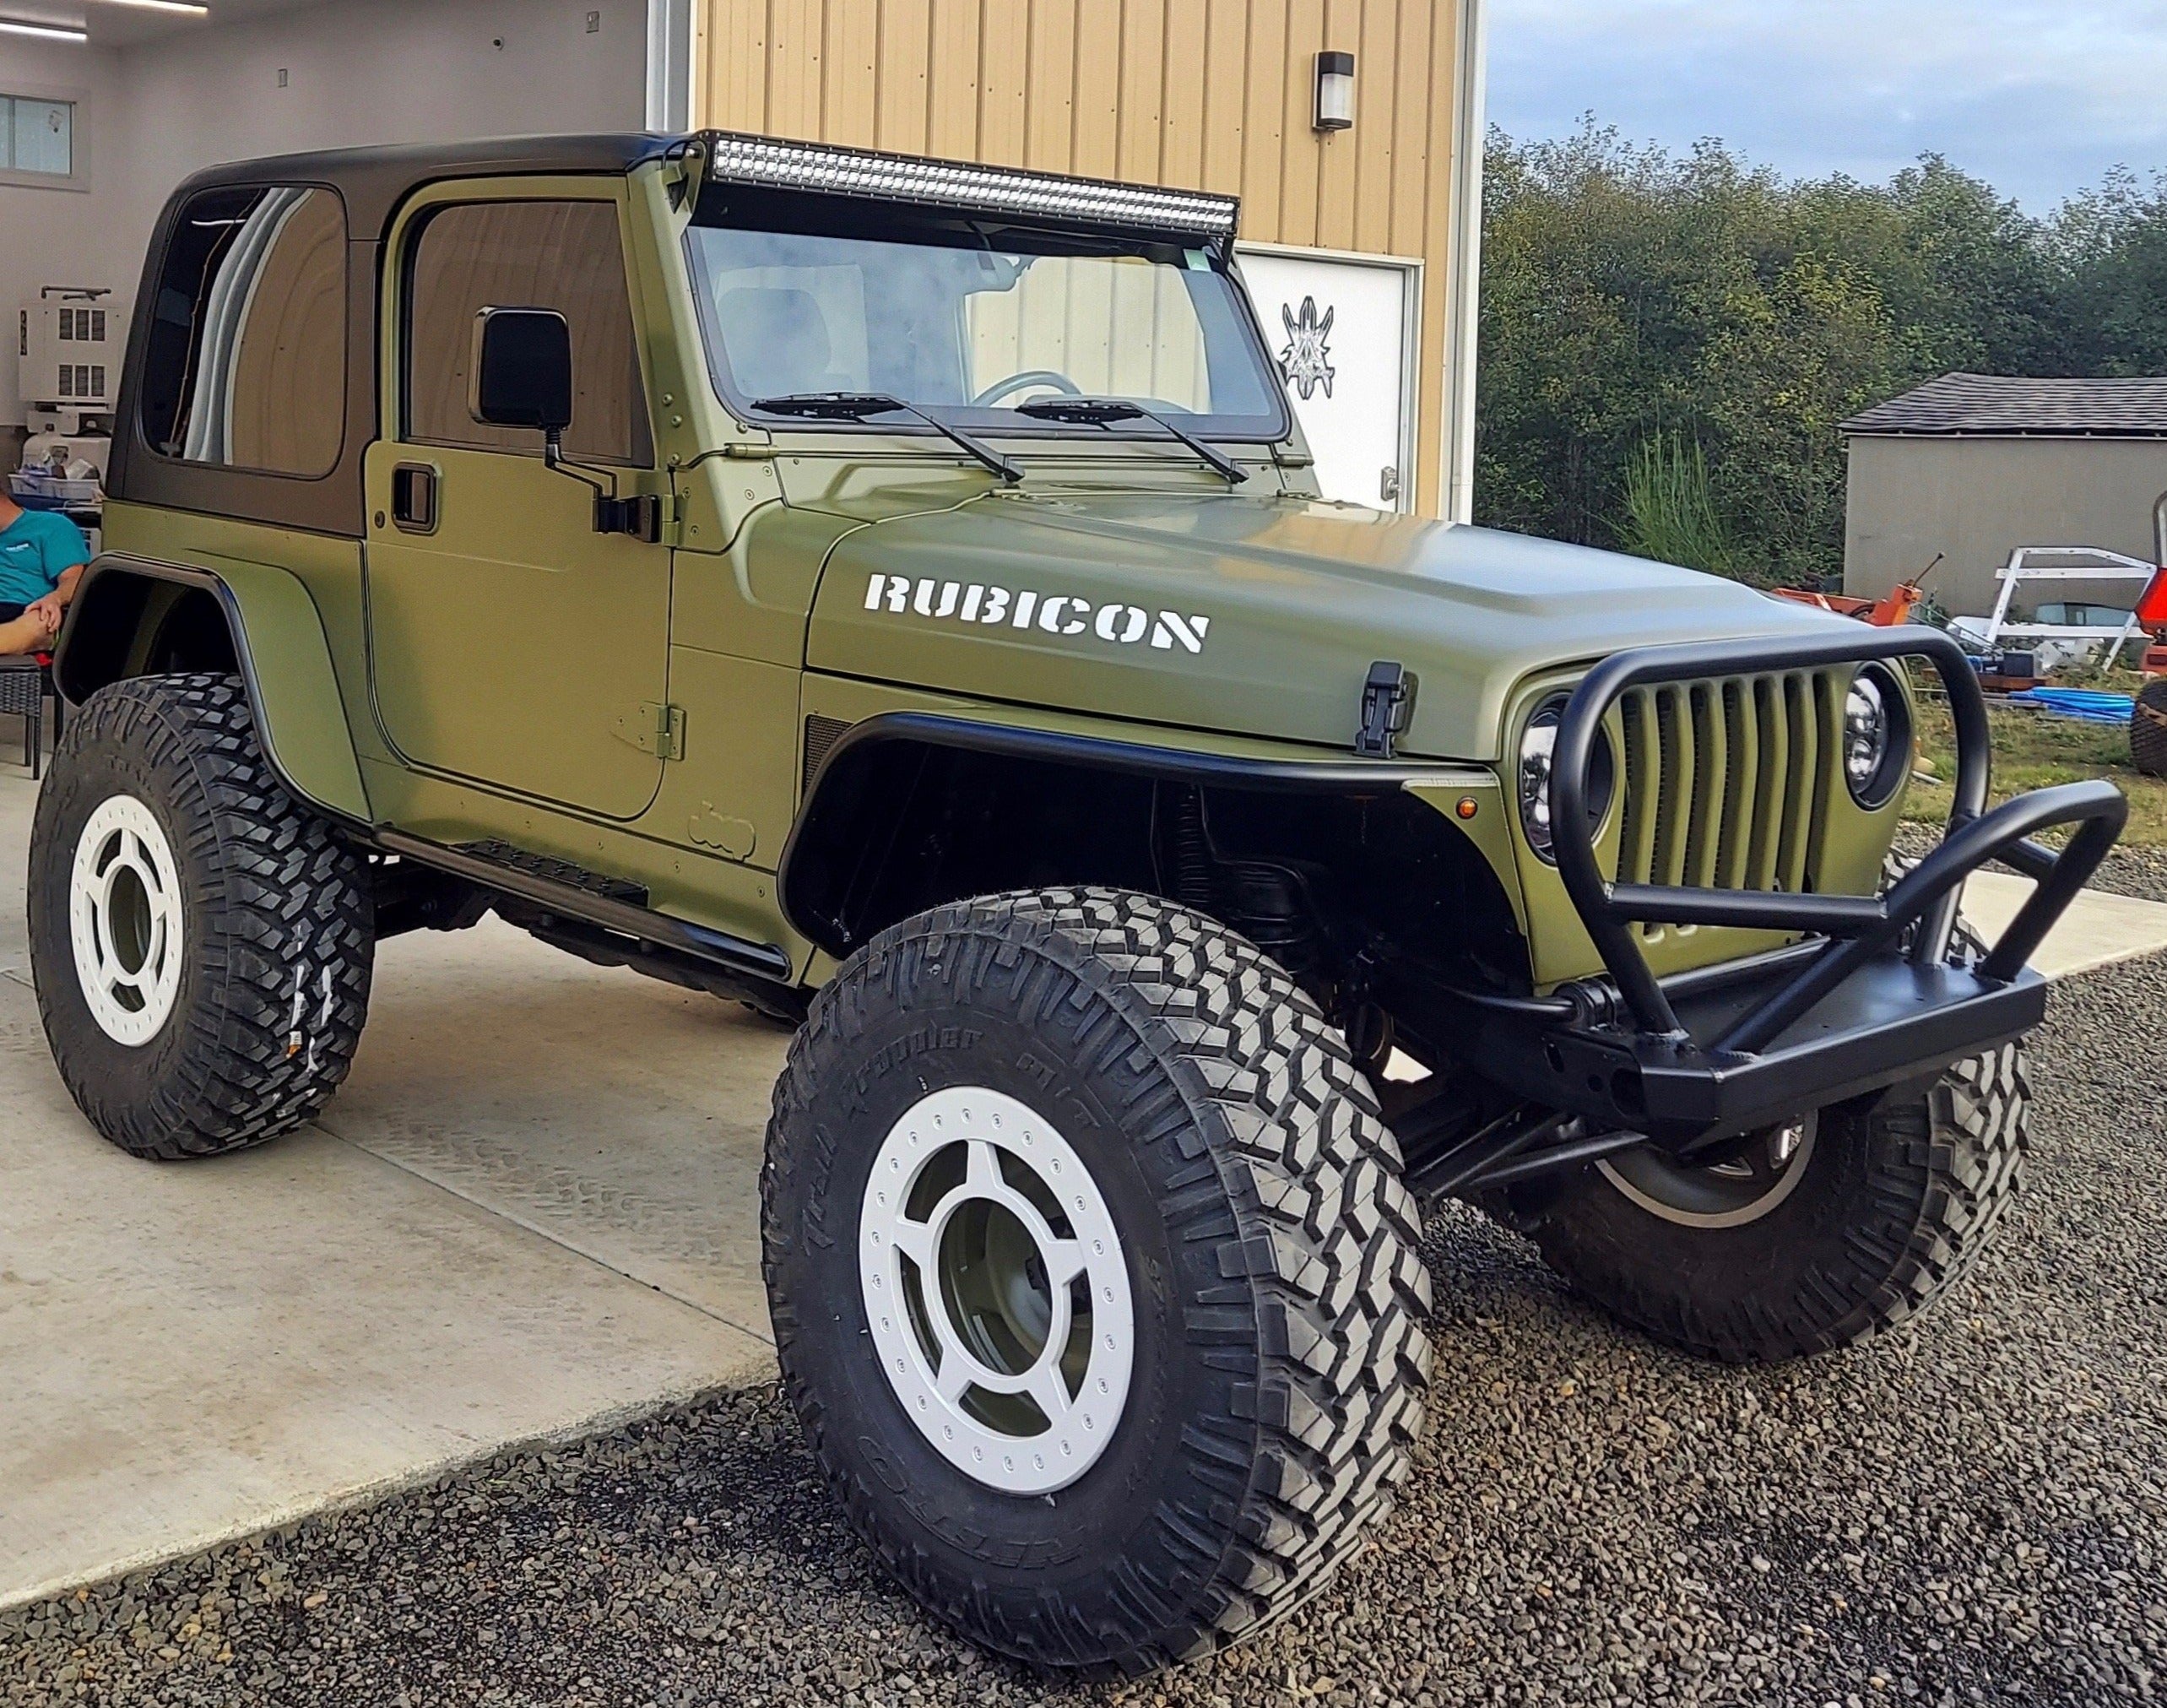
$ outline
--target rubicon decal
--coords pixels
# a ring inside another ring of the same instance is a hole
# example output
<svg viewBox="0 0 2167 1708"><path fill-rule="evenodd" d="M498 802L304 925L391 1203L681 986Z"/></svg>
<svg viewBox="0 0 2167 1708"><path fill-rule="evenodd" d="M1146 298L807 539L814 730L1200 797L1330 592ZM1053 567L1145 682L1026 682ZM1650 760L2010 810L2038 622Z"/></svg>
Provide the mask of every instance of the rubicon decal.
<svg viewBox="0 0 2167 1708"><path fill-rule="evenodd" d="M1015 591L1000 586L875 573L869 577L864 610L984 626L998 625L1067 637L1091 637L1116 645L1148 644L1154 648L1202 653L1211 619L1163 610L1153 611L1120 601L1102 604L1073 594Z"/></svg>

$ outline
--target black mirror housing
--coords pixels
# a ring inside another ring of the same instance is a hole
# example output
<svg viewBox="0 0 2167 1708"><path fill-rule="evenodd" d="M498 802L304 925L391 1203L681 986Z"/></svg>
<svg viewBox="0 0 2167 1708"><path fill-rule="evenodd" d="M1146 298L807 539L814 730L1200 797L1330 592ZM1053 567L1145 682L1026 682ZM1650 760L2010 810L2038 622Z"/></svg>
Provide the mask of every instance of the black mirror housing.
<svg viewBox="0 0 2167 1708"><path fill-rule="evenodd" d="M538 430L554 438L571 425L573 408L572 353L566 317L555 310L528 307L485 307L476 317L469 407L479 423L502 427Z"/></svg>

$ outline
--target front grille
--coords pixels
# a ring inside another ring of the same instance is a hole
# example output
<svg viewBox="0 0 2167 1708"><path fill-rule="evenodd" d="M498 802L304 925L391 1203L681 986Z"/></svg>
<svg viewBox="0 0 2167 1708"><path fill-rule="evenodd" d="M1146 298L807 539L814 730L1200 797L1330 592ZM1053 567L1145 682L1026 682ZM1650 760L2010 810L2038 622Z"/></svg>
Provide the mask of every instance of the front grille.
<svg viewBox="0 0 2167 1708"><path fill-rule="evenodd" d="M1631 689L1622 696L1623 808L1617 879L1623 882L1802 893L1816 888L1828 784L1839 756L1837 717L1844 671L1827 669L1764 673ZM1635 927L1648 941L1693 928L1644 924Z"/></svg>

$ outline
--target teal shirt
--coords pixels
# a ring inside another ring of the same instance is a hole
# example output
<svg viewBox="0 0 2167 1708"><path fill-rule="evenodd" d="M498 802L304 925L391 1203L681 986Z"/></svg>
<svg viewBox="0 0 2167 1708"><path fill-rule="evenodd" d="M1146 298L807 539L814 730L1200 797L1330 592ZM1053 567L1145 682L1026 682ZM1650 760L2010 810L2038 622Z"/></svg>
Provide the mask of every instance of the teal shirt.
<svg viewBox="0 0 2167 1708"><path fill-rule="evenodd" d="M68 569L88 562L90 556L85 534L72 520L56 512L26 511L0 534L0 605L28 605L55 591L59 577Z"/></svg>

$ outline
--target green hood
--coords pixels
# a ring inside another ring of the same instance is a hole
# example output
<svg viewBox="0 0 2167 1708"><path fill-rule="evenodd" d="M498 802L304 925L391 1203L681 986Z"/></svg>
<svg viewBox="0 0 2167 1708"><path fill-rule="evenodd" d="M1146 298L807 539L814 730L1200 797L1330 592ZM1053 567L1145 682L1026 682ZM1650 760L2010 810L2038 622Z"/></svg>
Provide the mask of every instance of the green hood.
<svg viewBox="0 0 2167 1708"><path fill-rule="evenodd" d="M821 581L808 640L810 668L1000 701L1345 748L1355 735L1362 687L1373 660L1397 660L1419 680L1403 751L1428 757L1496 760L1507 696L1528 675L1644 644L1785 634L1837 621L1722 579L1648 561L1514 534L1321 502L1158 494L1054 496L1003 493L937 512L891 518L857 529L837 545Z"/></svg>

